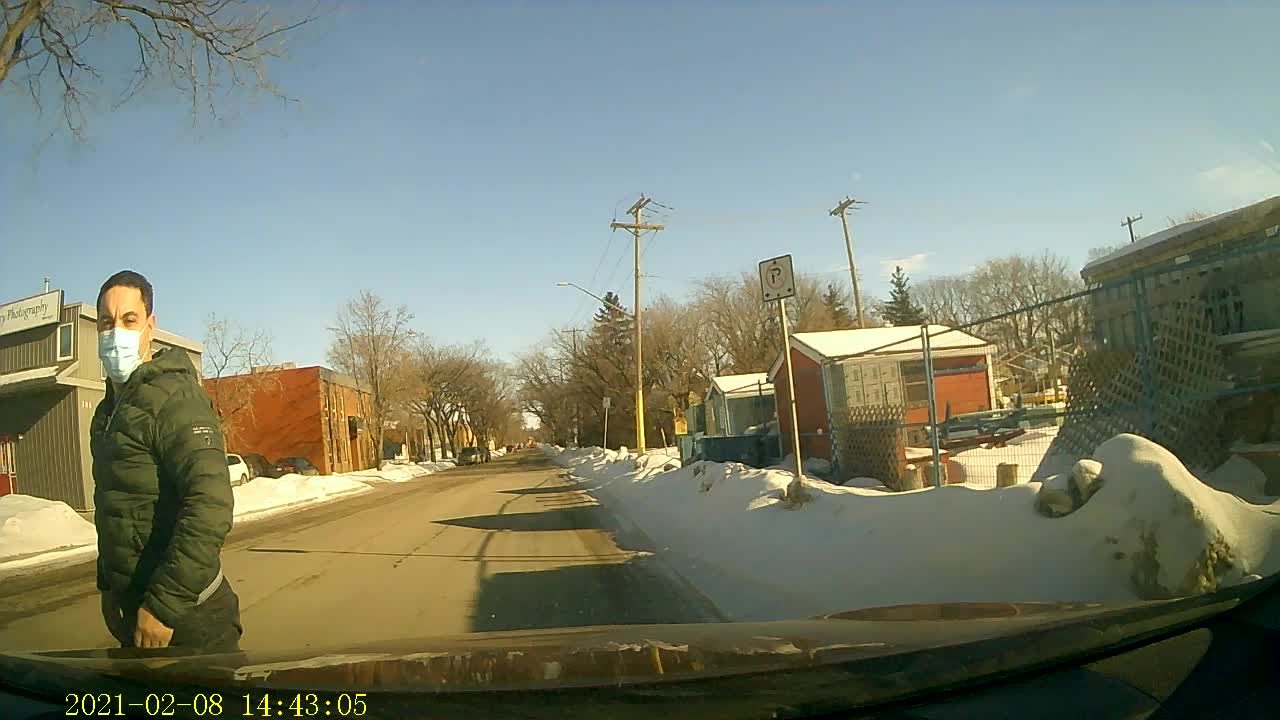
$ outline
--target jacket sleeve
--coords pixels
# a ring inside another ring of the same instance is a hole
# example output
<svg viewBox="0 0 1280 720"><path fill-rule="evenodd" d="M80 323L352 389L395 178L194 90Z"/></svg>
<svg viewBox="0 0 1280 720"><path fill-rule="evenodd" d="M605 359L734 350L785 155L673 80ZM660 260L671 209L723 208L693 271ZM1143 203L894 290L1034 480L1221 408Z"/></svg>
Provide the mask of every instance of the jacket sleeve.
<svg viewBox="0 0 1280 720"><path fill-rule="evenodd" d="M220 574L220 553L226 536L232 526L233 500L225 454L224 440L218 420L208 399L197 386L174 393L160 410L155 423L155 447L160 468L164 476L175 482L180 504L172 538L163 560L151 579L141 604L172 629L196 604L199 596Z"/></svg>

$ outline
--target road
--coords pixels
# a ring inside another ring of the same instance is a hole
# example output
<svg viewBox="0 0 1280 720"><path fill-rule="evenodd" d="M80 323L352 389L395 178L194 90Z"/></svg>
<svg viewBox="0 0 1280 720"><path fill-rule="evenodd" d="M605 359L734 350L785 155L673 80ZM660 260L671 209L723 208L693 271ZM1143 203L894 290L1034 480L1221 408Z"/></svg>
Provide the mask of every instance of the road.
<svg viewBox="0 0 1280 720"><path fill-rule="evenodd" d="M607 624L710 622L720 619L714 607L662 564L642 538L618 541L615 518L537 453L525 451L486 464L455 469L406 483L379 485L370 492L233 528L223 552L224 571L241 599L245 650L337 649L357 643L444 634ZM92 563L6 580L0 584L0 651L47 650L114 646L101 621Z"/></svg>

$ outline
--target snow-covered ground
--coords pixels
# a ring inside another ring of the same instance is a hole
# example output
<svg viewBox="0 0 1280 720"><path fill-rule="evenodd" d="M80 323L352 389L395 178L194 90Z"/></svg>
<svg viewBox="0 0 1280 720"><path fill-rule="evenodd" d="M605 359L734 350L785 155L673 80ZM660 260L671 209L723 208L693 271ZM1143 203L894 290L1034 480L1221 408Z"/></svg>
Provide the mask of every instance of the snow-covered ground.
<svg viewBox="0 0 1280 720"><path fill-rule="evenodd" d="M662 556L734 620L756 620L819 615L848 609L908 603L959 601L1126 601L1188 594L1280 571L1280 501L1254 497L1255 503L1211 487L1193 476L1165 449L1136 436L1122 435L1103 444L1094 455L1102 464L1102 485L1083 506L1062 518L1048 518L1035 510L1039 481L990 490L958 485L900 493L811 481L808 502L790 509L781 496L793 476L790 472L710 462L664 471L680 463L665 454L640 456L615 451L544 449L628 524L635 524L662 552Z"/></svg>
<svg viewBox="0 0 1280 720"><path fill-rule="evenodd" d="M967 450L951 455L948 462L948 472L954 474L958 472L964 484L977 488L996 488L996 467L1004 462L1018 465L1018 483L1027 483L1034 477L1042 477L1055 471L1062 472L1069 468L1070 463L1061 468L1042 468L1047 453L1057 434L1057 426L1041 429L1035 429L1010 440L1002 447L980 447ZM959 479L948 477L949 482Z"/></svg>
<svg viewBox="0 0 1280 720"><path fill-rule="evenodd" d="M93 524L79 515L67 504L24 495L0 495L0 571L84 560L96 556L96 531ZM412 481L456 466L452 459L439 462L398 465L389 465L380 470L370 470L334 475L307 476L290 474L277 478L255 478L233 489L236 524L292 511L321 502L327 502L370 491L374 485Z"/></svg>

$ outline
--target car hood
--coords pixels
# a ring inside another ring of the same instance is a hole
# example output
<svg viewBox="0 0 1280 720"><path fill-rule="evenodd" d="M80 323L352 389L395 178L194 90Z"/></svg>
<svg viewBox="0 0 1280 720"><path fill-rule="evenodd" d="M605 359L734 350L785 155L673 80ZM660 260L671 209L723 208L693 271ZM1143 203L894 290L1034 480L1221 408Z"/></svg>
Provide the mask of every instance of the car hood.
<svg viewBox="0 0 1280 720"><path fill-rule="evenodd" d="M234 655L180 656L176 652L127 649L31 653L0 656L0 676L10 683L47 689L84 686L88 675L99 685L105 678L143 682L152 687L166 684L319 690L415 691L500 690L608 686L815 669L836 664L845 670L864 665L877 686L883 685L881 660L911 658L921 671L937 662L927 676L933 680L1000 672L1099 647L1222 611L1241 601L1238 593L1225 598L1201 598L1104 606L1096 603L966 603L909 605L858 610L811 619L779 622L584 627L407 639L343 648L341 652L247 652Z"/></svg>

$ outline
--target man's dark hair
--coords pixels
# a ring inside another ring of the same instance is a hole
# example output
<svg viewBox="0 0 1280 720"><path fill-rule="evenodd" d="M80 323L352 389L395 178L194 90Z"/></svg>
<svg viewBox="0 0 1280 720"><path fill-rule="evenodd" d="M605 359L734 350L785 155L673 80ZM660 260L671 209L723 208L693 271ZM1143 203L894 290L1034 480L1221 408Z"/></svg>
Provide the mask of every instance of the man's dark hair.
<svg viewBox="0 0 1280 720"><path fill-rule="evenodd" d="M153 315L153 302L154 292L151 283L141 274L131 270L121 270L108 278L101 287L97 299L96 305L100 309L102 299L106 292L114 287L127 287L137 289L141 294L145 309L148 316Z"/></svg>

